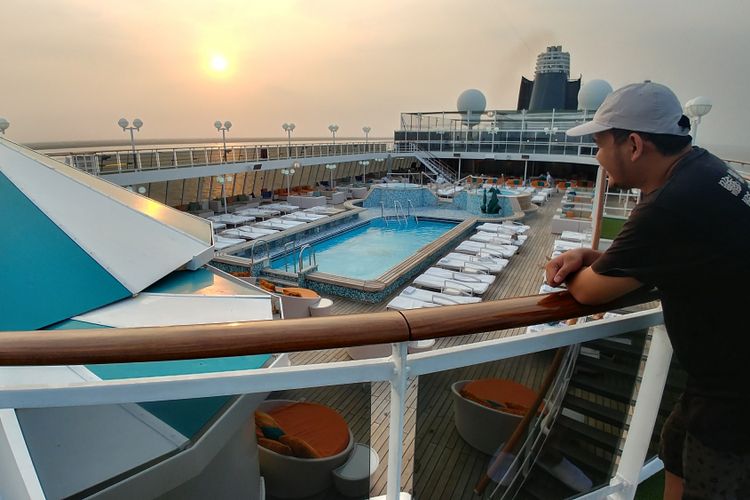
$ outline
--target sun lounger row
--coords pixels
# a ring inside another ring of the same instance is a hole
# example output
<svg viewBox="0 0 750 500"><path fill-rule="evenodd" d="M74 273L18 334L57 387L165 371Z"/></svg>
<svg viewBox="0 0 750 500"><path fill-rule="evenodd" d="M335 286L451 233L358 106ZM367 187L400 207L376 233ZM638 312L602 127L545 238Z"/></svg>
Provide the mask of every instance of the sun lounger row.
<svg viewBox="0 0 750 500"><path fill-rule="evenodd" d="M309 222L314 222L344 211L331 207L315 207L301 211L295 206L284 204L266 205L262 208L250 208L238 211L233 214L220 214L209 217L213 224L214 231L220 231L215 237L215 249L220 250L243 242L247 240L252 240L303 225ZM255 219L262 219L250 225ZM228 226L235 226L228 229L224 229Z"/></svg>

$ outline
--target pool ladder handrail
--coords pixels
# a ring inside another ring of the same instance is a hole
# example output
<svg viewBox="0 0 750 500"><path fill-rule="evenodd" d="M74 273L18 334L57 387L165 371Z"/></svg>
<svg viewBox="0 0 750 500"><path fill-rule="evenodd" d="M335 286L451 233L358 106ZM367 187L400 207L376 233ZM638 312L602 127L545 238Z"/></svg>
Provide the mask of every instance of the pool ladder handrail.
<svg viewBox="0 0 750 500"><path fill-rule="evenodd" d="M260 258L261 261L265 260L263 267L270 267L270 247L267 241L263 239L257 239L252 242L251 248L251 260L254 264L256 260L255 255L256 244L260 243L265 245L266 252L266 256Z"/></svg>
<svg viewBox="0 0 750 500"><path fill-rule="evenodd" d="M419 222L418 218L416 214L416 209L411 199L408 199L407 202L408 202L407 209L407 220L409 216L411 211L415 212L414 213L414 216L415 222L418 226Z"/></svg>
<svg viewBox="0 0 750 500"><path fill-rule="evenodd" d="M388 226L388 220L384 213L385 207L385 202L381 201L380 203L381 209L381 217L385 222L386 226Z"/></svg>
<svg viewBox="0 0 750 500"><path fill-rule="evenodd" d="M317 267L317 262L316 253L313 247L309 244L305 244L300 247L298 255L299 271L300 274L306 271ZM303 266L304 262L304 252L309 249L308 260L308 267L306 268Z"/></svg>
<svg viewBox="0 0 750 500"><path fill-rule="evenodd" d="M296 275L297 271L296 262L294 259L295 241L287 241L284 245L282 254L287 257L284 260L284 268L285 272L289 272L289 261L292 260L293 271Z"/></svg>
<svg viewBox="0 0 750 500"><path fill-rule="evenodd" d="M400 225L401 224L401 220L399 217L399 210L404 220L404 224L407 224L408 222L406 214L400 201L396 200L394 200L394 207L395 217L399 224Z"/></svg>

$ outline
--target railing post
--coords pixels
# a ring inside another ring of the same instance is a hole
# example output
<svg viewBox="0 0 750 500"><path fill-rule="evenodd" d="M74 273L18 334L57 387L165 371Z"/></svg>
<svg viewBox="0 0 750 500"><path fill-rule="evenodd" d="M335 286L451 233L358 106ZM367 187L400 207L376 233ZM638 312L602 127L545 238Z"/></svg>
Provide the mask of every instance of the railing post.
<svg viewBox="0 0 750 500"><path fill-rule="evenodd" d="M390 385L390 410L387 485L387 500L399 500L401 487L401 477L403 462L403 436L405 416L405 405L407 381L407 368L406 364L407 348L407 342L392 344L392 358L394 365L394 370Z"/></svg>
<svg viewBox="0 0 750 500"><path fill-rule="evenodd" d="M656 325L653 329L650 347L638 393L634 411L623 448L620 461L616 472L610 483L612 486L619 485L623 489L607 497L613 500L633 499L638 485L640 474L648 449L662 398L663 391L669 370L672 353L672 347L667 335L666 328L662 325Z"/></svg>

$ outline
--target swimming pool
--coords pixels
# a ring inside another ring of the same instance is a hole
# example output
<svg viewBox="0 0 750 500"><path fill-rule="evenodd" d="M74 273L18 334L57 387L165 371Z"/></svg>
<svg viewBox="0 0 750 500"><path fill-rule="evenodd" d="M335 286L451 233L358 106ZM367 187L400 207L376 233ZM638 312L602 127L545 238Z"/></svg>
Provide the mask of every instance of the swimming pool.
<svg viewBox="0 0 750 500"><path fill-rule="evenodd" d="M406 225L389 219L387 223L381 218L371 220L367 224L319 242L314 245L318 267L318 271L354 279L369 280L379 277L389 269L401 262L421 248L455 227L456 223L431 220L419 220L418 225L412 217ZM272 260L271 266L276 269L284 269L286 264L292 264L288 255Z"/></svg>

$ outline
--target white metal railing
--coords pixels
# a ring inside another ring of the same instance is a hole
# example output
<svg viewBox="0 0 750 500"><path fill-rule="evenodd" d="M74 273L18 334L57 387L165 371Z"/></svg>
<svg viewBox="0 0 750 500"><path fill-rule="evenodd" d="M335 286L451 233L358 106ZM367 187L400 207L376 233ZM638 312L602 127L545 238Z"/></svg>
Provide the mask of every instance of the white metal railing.
<svg viewBox="0 0 750 500"><path fill-rule="evenodd" d="M35 385L31 384L17 387L4 387L0 394L0 408L27 408L60 407L131 403L259 393L274 391L382 381L390 382L391 401L387 491L389 499L396 499L401 488L405 395L407 378L539 352L656 326L636 402L635 410L618 468L607 491L615 498L631 498L639 479L659 405L671 357L671 348L664 329L661 309L650 310L585 324L446 348L407 356L407 343L394 344L392 357L384 358L243 371L156 377L152 378ZM604 498L594 492L586 498Z"/></svg>
<svg viewBox="0 0 750 500"><path fill-rule="evenodd" d="M90 173L97 175L155 170L238 163L260 163L271 160L285 160L374 153L387 153L393 149L391 141L377 142L339 142L335 144L321 143L309 143L295 144L289 147L285 144L264 144L228 145L226 150L220 146L145 148L137 149L134 155L131 149L81 152L71 153L50 153L50 157Z"/></svg>
<svg viewBox="0 0 750 500"><path fill-rule="evenodd" d="M499 154L529 154L570 156L592 158L596 155L597 147L594 143L580 140L571 140L563 134L556 137L551 136L544 132L526 131L514 131L516 136L511 132L478 134L458 133L446 133L444 138L430 140L409 137L413 134L406 134L404 139L398 138L395 143L394 152L407 152L422 151L434 153L476 153Z"/></svg>

